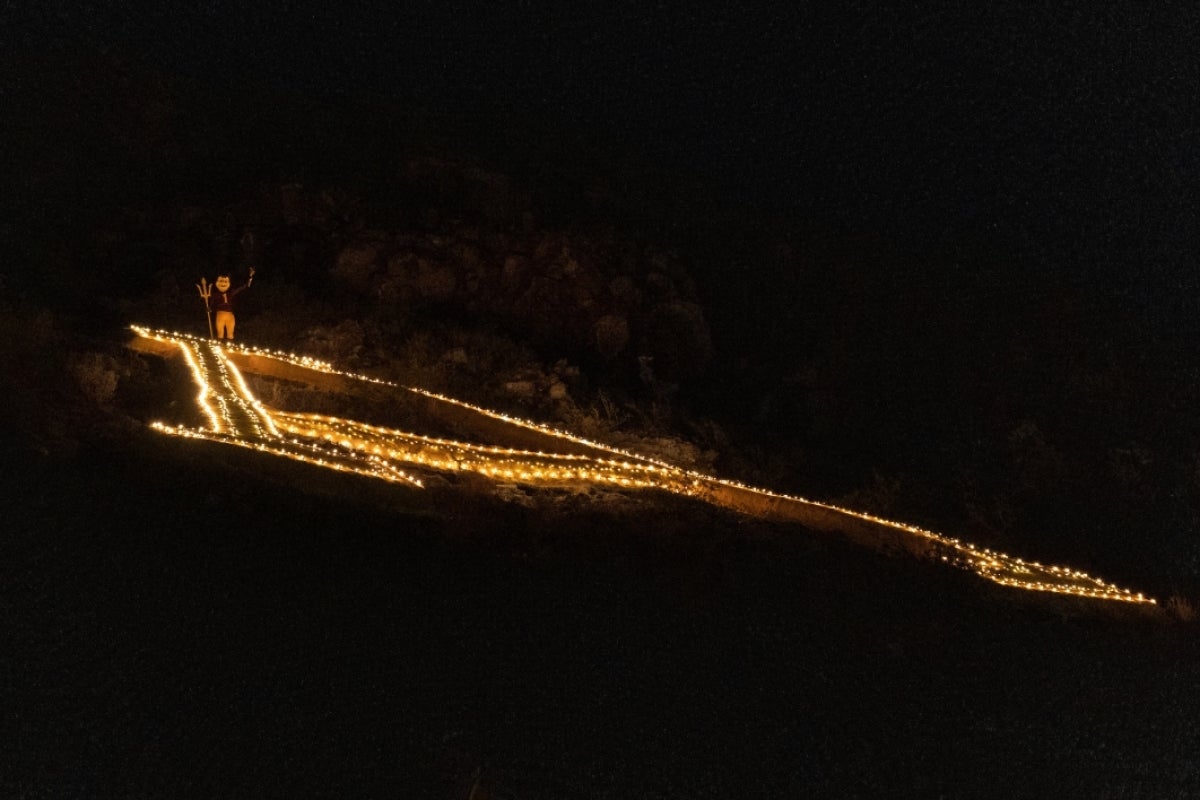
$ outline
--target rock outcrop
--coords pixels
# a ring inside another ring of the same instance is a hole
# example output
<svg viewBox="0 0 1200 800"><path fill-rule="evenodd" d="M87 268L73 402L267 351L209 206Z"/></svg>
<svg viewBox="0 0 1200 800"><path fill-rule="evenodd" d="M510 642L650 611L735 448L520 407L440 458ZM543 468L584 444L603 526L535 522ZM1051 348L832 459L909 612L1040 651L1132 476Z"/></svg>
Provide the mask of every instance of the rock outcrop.
<svg viewBox="0 0 1200 800"><path fill-rule="evenodd" d="M665 249L622 240L610 231L567 231L526 228L531 214L514 205L514 194L506 181L472 168L453 181L474 187L465 199L478 213L467 213L458 194L461 217L450 217L434 207L421 211L419 223L385 236L378 231L344 230L329 276L336 286L393 315L436 311L497 326L514 338L531 342L548 355L569 355L634 368L639 358L653 361L655 378L674 382L700 374L712 357L711 335L693 283L679 258ZM412 167L411 173L427 180L433 174L450 181L453 166L441 160L435 164ZM308 222L326 226L339 215L333 211L309 217ZM447 193L424 187L427 199L448 202ZM307 206L291 191L288 204L292 208ZM493 228L498 216L510 224Z"/></svg>

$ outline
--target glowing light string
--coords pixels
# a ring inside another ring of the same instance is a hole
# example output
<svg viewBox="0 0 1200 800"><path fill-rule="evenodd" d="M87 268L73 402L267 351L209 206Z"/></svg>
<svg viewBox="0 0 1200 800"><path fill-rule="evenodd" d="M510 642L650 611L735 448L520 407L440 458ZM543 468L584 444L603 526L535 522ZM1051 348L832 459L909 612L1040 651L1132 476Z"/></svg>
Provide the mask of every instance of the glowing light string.
<svg viewBox="0 0 1200 800"><path fill-rule="evenodd" d="M156 423L152 427L166 434L235 445L331 469L421 488L421 480L402 469L401 465L446 472L471 472L496 481L541 486L595 484L631 489L658 489L748 511L736 498L756 498L760 504L774 503L776 509L818 509L910 535L944 563L968 570L1000 585L1028 590L1137 604L1157 604L1154 599L1069 568L1026 561L923 528L828 503L780 493L705 474L419 388L337 370L327 362L303 356L134 326L138 336L179 347L199 388L196 401L209 427L193 428ZM253 395L239 369L229 357L229 352L272 359L313 371L410 392L471 411L500 422L586 447L596 455L545 452L476 444L421 435L325 415L279 411L265 406Z"/></svg>

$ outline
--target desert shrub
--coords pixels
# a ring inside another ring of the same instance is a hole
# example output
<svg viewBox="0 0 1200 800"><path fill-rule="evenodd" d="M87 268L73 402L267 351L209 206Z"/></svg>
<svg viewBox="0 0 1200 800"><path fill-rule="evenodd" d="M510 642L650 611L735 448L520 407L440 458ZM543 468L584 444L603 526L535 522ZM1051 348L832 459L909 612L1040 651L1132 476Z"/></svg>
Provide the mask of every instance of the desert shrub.
<svg viewBox="0 0 1200 800"><path fill-rule="evenodd" d="M85 352L77 355L71 360L70 371L81 391L92 402L103 405L111 402L116 392L119 381L118 366L112 357L97 352Z"/></svg>
<svg viewBox="0 0 1200 800"><path fill-rule="evenodd" d="M1191 599L1179 594L1174 594L1168 598L1165 604L1166 610L1174 617L1183 622L1191 622L1195 620L1197 615L1196 605Z"/></svg>
<svg viewBox="0 0 1200 800"><path fill-rule="evenodd" d="M572 403L565 408L562 421L574 432L585 437L599 441L611 441L613 434L628 422L630 416L615 401L602 391L597 391L593 403Z"/></svg>

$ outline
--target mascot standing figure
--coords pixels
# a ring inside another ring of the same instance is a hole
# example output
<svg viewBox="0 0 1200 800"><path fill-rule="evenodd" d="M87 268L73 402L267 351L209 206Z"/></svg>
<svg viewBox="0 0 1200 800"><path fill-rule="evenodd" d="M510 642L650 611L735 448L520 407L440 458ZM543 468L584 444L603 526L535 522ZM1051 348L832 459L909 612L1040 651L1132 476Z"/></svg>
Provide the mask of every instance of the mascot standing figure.
<svg viewBox="0 0 1200 800"><path fill-rule="evenodd" d="M233 340L235 327L234 300L239 294L251 286L256 270L251 266L247 282L235 288L231 288L231 281L229 275L219 275L213 285L207 285L203 278L197 286L204 301L209 315L210 333L217 339Z"/></svg>

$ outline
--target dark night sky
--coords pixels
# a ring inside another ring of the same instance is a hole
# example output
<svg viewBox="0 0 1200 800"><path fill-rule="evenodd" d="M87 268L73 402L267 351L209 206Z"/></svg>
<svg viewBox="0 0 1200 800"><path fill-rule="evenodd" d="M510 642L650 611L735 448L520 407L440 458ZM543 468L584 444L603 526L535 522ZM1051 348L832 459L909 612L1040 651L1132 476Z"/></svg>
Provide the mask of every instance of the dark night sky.
<svg viewBox="0 0 1200 800"><path fill-rule="evenodd" d="M516 119L605 146L707 181L733 203L768 206L888 237L921 254L954 242L983 241L1023 270L1048 271L1152 318L1187 321L1198 290L1194 264L1200 240L1200 136L1196 124L1200 61L1193 56L1200 15L1190 2L1115 11L1093 3L1058 3L1036 10L1011 10L1008 4L951 4L885 12L869 4L835 4L829 11L803 4L704 11L644 3L627 5L406 3L326 4L321 8L292 3L49 4L9 28L8 35L31 51L67 41L132 53L158 68L221 87L255 83L313 97L368 96L458 116L479 136Z"/></svg>

